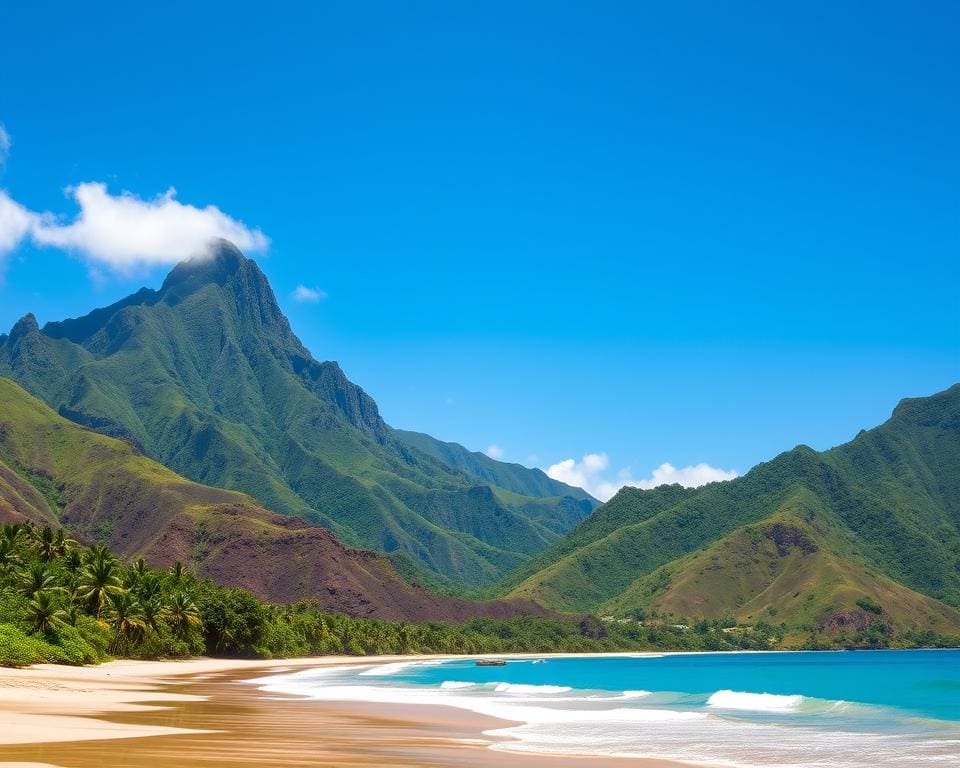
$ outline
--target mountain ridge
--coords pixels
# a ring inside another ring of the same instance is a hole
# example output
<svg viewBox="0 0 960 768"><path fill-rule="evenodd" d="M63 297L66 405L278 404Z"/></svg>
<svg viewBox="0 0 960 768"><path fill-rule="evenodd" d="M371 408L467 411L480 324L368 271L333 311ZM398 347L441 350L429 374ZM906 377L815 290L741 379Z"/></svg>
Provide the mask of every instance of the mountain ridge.
<svg viewBox="0 0 960 768"><path fill-rule="evenodd" d="M481 452L470 450L457 442L443 441L421 432L393 429L393 434L409 445L455 468L467 471L475 477L487 480L496 486L521 494L547 497L558 496L569 496L579 501L597 501L588 493L582 489L551 478L539 468L529 468L519 464L496 460Z"/></svg>
<svg viewBox="0 0 960 768"><path fill-rule="evenodd" d="M461 468L450 466L398 437L383 420L373 399L332 361L318 362L295 336L260 268L231 245L220 241L209 258L187 260L174 267L158 290L148 288L82 317L46 323L42 330L27 321L0 346L0 373L15 380L67 418L108 435L128 440L144 453L196 482L247 492L267 508L329 528L343 543L405 556L421 570L459 585L476 586L491 582L548 545L590 513L594 502L574 489L570 497L519 496ZM511 469L513 476L534 470Z"/></svg>
<svg viewBox="0 0 960 768"><path fill-rule="evenodd" d="M857 613L856 599L877 598L863 584L896 583L896 602L903 607L898 621L905 623L911 610L937 623L936 613L953 626L960 598L960 383L932 396L902 400L886 422L822 453L801 445L757 466L740 478L691 490L668 486L648 491L625 487L572 532L503 580L493 594L523 595L559 610L644 610L691 604L693 592L714 597L700 601L746 619L743 606L758 599L778 569L761 578L762 559L771 553L756 541L759 525L790 505L800 505L791 518L803 525L817 524L817 548L796 565L806 567L814 556L843 565L844 576L834 578L836 597L815 597L825 616ZM745 571L758 570L752 587L735 600L710 589L690 571L721 567L703 552L725 548L729 553L751 551L750 557L737 555ZM811 611L799 603L787 610L782 603L770 604L779 617L811 623ZM861 583L859 598L849 588L851 582ZM685 594L676 585L678 579L690 585ZM929 599L951 609L930 608Z"/></svg>

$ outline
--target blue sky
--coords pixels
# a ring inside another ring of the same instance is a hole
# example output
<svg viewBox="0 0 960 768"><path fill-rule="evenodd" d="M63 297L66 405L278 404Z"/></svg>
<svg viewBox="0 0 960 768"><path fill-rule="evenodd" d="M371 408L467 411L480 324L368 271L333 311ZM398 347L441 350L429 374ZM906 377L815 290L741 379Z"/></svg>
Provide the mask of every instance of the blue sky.
<svg viewBox="0 0 960 768"><path fill-rule="evenodd" d="M388 422L483 449L496 444L506 459L544 466L596 452L609 457L588 483L644 478L665 461L679 468L702 463L739 472L800 442L825 448L883 420L902 396L930 394L960 379L960 91L956 4L808 3L787 8L760 3L419 3L276 3L269 11L172 3L146 10L121 4L18 4L5 10L0 55L0 119L10 139L0 185L24 211L53 213L68 224L79 206L63 189L91 181L150 201L173 187L181 204L216 208L270 239L258 256L297 332L319 359L334 359L376 398ZM0 329L30 310L42 321L80 314L162 279L166 265L109 264L76 239L26 237L6 255L0 294ZM319 301L296 302L297 285L320 292Z"/></svg>

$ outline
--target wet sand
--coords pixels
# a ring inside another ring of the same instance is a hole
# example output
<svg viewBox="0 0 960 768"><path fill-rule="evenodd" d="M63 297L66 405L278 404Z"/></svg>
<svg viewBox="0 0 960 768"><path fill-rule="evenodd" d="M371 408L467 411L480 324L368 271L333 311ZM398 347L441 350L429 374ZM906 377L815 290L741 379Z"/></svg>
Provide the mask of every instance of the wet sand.
<svg viewBox="0 0 960 768"><path fill-rule="evenodd" d="M421 705L409 706L340 702L332 703L266 694L242 680L282 670L340 663L370 663L378 659L329 658L278 662L202 660L183 662L119 662L83 669L45 665L24 670L0 670L0 766L83 768L101 767L176 768L213 765L229 768L265 766L501 766L505 768L677 768L680 764L666 761L521 754L488 749L495 737L483 736L484 731L506 727L510 723L453 708Z"/></svg>

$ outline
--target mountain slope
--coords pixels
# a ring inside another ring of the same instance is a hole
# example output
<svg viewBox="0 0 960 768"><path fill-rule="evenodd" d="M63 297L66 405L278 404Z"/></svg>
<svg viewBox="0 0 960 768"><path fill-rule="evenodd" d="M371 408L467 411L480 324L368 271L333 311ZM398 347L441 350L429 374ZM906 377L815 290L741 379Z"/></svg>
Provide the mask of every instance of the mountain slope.
<svg viewBox="0 0 960 768"><path fill-rule="evenodd" d="M474 473L447 464L402 439L384 423L372 398L348 380L335 362L316 362L290 329L261 270L227 242L218 242L209 258L193 259L175 266L158 291L146 289L82 318L49 323L41 331L31 315L18 322L0 348L0 370L71 420L133 443L149 456L196 482L243 491L271 509L328 527L345 543L405 555L421 568L465 585L487 584L551 544L588 514L593 504L574 489L571 496L546 499L497 488ZM532 491L541 478L514 484ZM509 469L516 479L534 470Z"/></svg>
<svg viewBox="0 0 960 768"><path fill-rule="evenodd" d="M619 615L654 612L670 616L715 619L734 617L743 623L769 622L826 629L847 627L861 630L875 621L880 607L884 620L897 627L929 629L938 633L955 633L960 627L960 611L908 588L858 562L857 556L837 551L830 524L821 517L816 499L803 489L790 498L774 515L757 523L739 528L705 549L675 560L634 582L625 591L601 607L601 612Z"/></svg>
<svg viewBox="0 0 960 768"><path fill-rule="evenodd" d="M394 429L392 434L406 444L456 469L463 471L472 477L518 494L536 497L570 497L577 500L590 502L595 500L585 491L550 478L541 469L531 469L518 464L497 461L482 453L470 451L458 443L442 441L423 433Z"/></svg>
<svg viewBox="0 0 960 768"><path fill-rule="evenodd" d="M883 590L890 606L901 605L900 620L943 615L943 608L929 605L928 598L960 608L960 384L934 396L903 401L887 423L823 454L801 446L757 467L743 477L693 490L661 488L650 491L625 488L580 526L501 585L501 591L537 599L552 607L573 610L659 608L711 615L722 613L756 617L770 610L798 621L809 621L814 615L853 609L861 597L879 600ZM763 534L779 515L788 515L790 528L809 531L815 549L796 563L770 559L770 538ZM806 600L815 583L819 592L804 607L787 610L785 594L767 591L776 580L808 584L801 592Z"/></svg>
<svg viewBox="0 0 960 768"><path fill-rule="evenodd" d="M243 587L264 599L286 602L310 598L328 610L393 620L460 619L475 616L506 616L521 613L543 613L539 607L525 600L481 604L435 595L402 580L387 559L368 551L344 548L327 530L267 511L244 494L203 486L187 480L137 452L128 443L98 434L60 417L13 382L0 377L0 521L28 520L45 525L65 524L84 540L102 542L121 555L144 558L154 566L167 566L178 560L192 565L199 574L225 586Z"/></svg>

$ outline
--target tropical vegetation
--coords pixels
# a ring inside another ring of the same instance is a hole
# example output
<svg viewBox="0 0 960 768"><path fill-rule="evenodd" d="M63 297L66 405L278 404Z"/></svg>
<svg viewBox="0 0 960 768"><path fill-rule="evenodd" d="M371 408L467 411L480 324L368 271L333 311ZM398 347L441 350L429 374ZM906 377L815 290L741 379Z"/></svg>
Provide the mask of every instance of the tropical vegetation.
<svg viewBox="0 0 960 768"><path fill-rule="evenodd" d="M902 401L886 424L856 436L851 442L821 453L802 445L758 466L741 478L696 489L663 487L648 491L626 487L565 538L520 568L500 585L498 594L527 597L559 610L595 611L623 617L639 611L710 618L733 616L744 622L784 622L803 631L861 631L880 622L890 632L960 633L960 433L960 384L933 396Z"/></svg>
<svg viewBox="0 0 960 768"><path fill-rule="evenodd" d="M40 662L90 664L115 656L148 659L186 657L202 654L233 657L274 658L331 654L359 655L449 653L476 654L503 652L604 652L630 650L764 650L782 646L787 628L763 623L745 627L734 619L701 620L688 627L663 616L639 614L633 619L522 616L503 620L478 618L463 622L389 622L328 613L308 601L287 605L264 603L244 590L223 588L196 576L178 562L166 569L152 569L141 559L125 563L103 546L80 547L65 530L16 522L0 526L0 665L19 666ZM887 647L892 639L877 627L841 641L865 647ZM906 638L913 644L930 646L959 644L960 640L928 633ZM801 643L802 648L837 647L838 638L813 634Z"/></svg>
<svg viewBox="0 0 960 768"><path fill-rule="evenodd" d="M623 489L604 505L536 470L503 463L423 434L392 429L381 419L376 403L332 362L317 362L295 337L259 267L224 241L209 258L180 263L157 291L146 289L85 317L39 326L28 314L1 341L0 388L0 520L32 523L0 541L0 581L4 586L4 648L44 644L45 659L71 647L71 659L113 655L179 655L198 652L256 655L391 650L512 650L878 646L954 644L960 631L960 384L934 396L902 401L889 421L828 452L797 446L732 481L696 488Z"/></svg>
<svg viewBox="0 0 960 768"><path fill-rule="evenodd" d="M127 441L108 437L63 418L10 380L0 377L0 521L30 521L51 532L68 525L77 539L109 547L118 557L171 567L178 560L195 573L224 587L242 587L269 602L290 603L309 598L325 610L392 620L425 620L545 612L530 601L476 603L436 594L410 581L424 582L410 560L391 560L368 551L345 548L327 529L265 510L247 495L193 483L143 455ZM103 608L108 596L102 590L90 598ZM0 570L8 556L0 542ZM50 574L35 573L38 587ZM43 549L57 545L55 541L42 541ZM396 569L402 568L409 582Z"/></svg>
<svg viewBox="0 0 960 768"><path fill-rule="evenodd" d="M200 483L244 492L272 511L328 527L346 546L363 547L406 558L412 567L453 588L490 583L557 540L590 513L596 502L583 491L552 480L539 470L498 463L457 446L394 431L383 420L373 399L349 379L335 362L315 360L291 330L260 267L223 241L212 257L183 262L173 269L159 290L146 289L81 318L48 323L41 331L32 315L25 316L0 342L0 371L67 418L127 442L180 475Z"/></svg>

